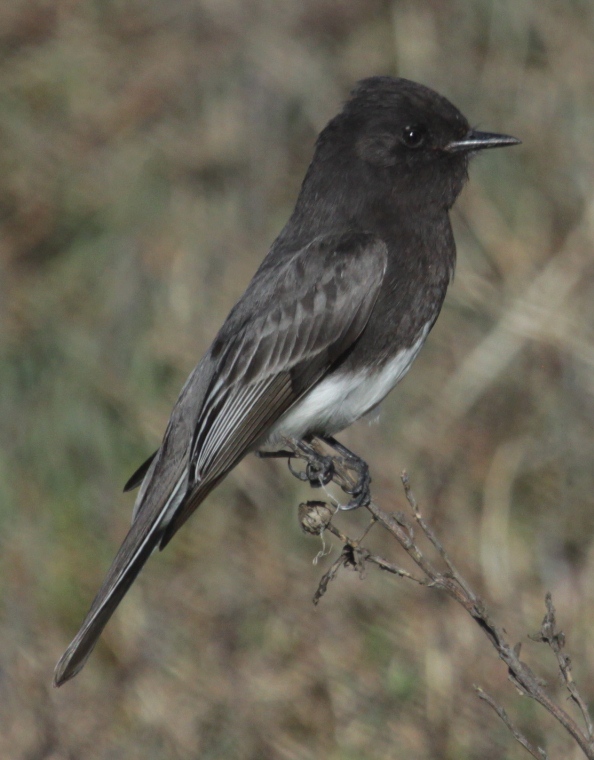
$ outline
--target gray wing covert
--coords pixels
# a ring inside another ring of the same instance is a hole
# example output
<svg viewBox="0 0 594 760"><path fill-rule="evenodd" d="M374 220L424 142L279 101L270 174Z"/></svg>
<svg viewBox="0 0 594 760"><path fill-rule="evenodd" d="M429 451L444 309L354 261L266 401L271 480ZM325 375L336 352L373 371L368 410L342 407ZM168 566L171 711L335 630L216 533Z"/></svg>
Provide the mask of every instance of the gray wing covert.
<svg viewBox="0 0 594 760"><path fill-rule="evenodd" d="M387 251L384 242L367 233L351 233L321 238L295 254L280 266L263 273L268 282L256 279L243 297L254 305L254 289L266 293L257 303L256 313L244 320L241 301L210 349L217 358L217 367L205 396L195 429L190 452L188 495L164 532L161 547L166 544L195 508L194 490L199 494L207 483L220 480L262 437L271 426L330 370L334 364L355 342L363 330L373 309L385 274Z"/></svg>
<svg viewBox="0 0 594 760"><path fill-rule="evenodd" d="M105 625L156 546L163 547L208 494L284 412L322 378L359 337L373 309L386 271L386 245L369 234L354 233L319 239L280 264L264 264L229 317L210 350L189 377L174 408L161 446L154 458L132 477L128 484L133 488L144 474L132 524L78 632L55 668L54 684L61 685L83 667Z"/></svg>

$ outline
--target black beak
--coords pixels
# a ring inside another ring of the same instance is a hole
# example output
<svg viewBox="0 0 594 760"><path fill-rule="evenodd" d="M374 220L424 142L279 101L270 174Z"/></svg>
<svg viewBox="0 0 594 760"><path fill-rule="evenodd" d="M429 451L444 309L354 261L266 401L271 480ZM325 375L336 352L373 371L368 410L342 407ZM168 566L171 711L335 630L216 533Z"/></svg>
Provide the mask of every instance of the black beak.
<svg viewBox="0 0 594 760"><path fill-rule="evenodd" d="M522 142L517 138L507 135L470 130L465 137L460 140L453 141L446 145L444 151L451 153L475 151L491 148L503 147L516 145Z"/></svg>

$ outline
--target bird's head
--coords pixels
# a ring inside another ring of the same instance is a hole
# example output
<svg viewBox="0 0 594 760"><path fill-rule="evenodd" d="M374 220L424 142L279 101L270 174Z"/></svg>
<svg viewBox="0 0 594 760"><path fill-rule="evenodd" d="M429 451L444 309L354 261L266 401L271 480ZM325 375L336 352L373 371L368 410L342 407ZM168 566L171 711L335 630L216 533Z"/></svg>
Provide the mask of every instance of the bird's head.
<svg viewBox="0 0 594 760"><path fill-rule="evenodd" d="M341 111L320 135L317 153L341 167L342 174L351 174L366 185L376 185L382 194L406 193L410 200L422 205L430 203L446 209L452 206L466 179L469 157L484 149L519 144L519 140L510 136L483 132L472 129L463 114L445 98L429 88L406 79L383 76L365 79L359 82Z"/></svg>

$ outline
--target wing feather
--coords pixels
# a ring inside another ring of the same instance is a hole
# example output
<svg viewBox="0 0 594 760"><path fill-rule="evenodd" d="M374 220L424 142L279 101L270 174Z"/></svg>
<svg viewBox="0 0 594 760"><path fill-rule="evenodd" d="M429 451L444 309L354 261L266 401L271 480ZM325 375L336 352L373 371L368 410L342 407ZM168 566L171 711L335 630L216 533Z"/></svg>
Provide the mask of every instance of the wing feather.
<svg viewBox="0 0 594 760"><path fill-rule="evenodd" d="M188 484L188 497L166 528L160 544L163 548L195 508L191 490L204 481L223 476L261 439L267 429L325 375L335 362L356 340L366 325L380 289L386 266L386 250L384 244L367 234L352 234L333 241L323 240L298 252L284 264L284 271L274 271L275 286L267 302L261 305L259 313L237 331L226 336L226 349L223 353L211 388L207 391L197 423L190 451L190 476ZM308 265L320 274L317 278L303 277L301 282L295 282L295 272L308 272Z"/></svg>
<svg viewBox="0 0 594 760"><path fill-rule="evenodd" d="M375 305L385 274L387 254L385 243L367 233L349 233L321 237L292 255L273 250L226 321L206 356L190 375L175 406L157 455L134 474L126 486L133 487L145 476L136 502L133 523L78 633L56 667L54 684L59 685L77 673L86 661L108 620L157 544L162 548L204 499L283 414L329 372L360 336Z"/></svg>

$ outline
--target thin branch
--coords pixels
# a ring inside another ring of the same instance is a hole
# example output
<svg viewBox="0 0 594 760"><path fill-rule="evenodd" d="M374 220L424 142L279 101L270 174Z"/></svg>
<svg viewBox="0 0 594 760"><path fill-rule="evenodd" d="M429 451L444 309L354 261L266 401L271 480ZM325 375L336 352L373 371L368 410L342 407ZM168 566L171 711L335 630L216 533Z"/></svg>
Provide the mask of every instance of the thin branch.
<svg viewBox="0 0 594 760"><path fill-rule="evenodd" d="M401 478L407 500L413 512L415 519L431 543L436 549L446 564L452 576L460 585L469 597L475 597L474 593L457 570L446 551L434 532L424 519L421 513L414 495L411 488L407 471L402 471Z"/></svg>
<svg viewBox="0 0 594 760"><path fill-rule="evenodd" d="M497 703L494 698L477 685L473 686L479 698L488 703L505 724L517 741L537 760L548 760L548 755L542 748L533 746L528 740L514 725L504 708Z"/></svg>
<svg viewBox="0 0 594 760"><path fill-rule="evenodd" d="M351 562L351 558L346 545L341 553L341 554L332 564L330 568L322 577L318 585L318 587L313 597L313 601L314 605L317 605L322 596L326 593L329 583L335 579L341 567L348 566Z"/></svg>
<svg viewBox="0 0 594 760"><path fill-rule="evenodd" d="M555 610L550 592L546 594L545 601L547 611L542 623L539 633L529 637L536 641L541 641L549 645L556 656L561 674L571 698L581 711L587 730L590 743L592 743L594 729L585 700L582 697L573 678L570 657L563 652L565 644L565 637L563 632L557 630Z"/></svg>
<svg viewBox="0 0 594 760"><path fill-rule="evenodd" d="M442 589L468 612L487 637L508 669L509 677L521 692L541 704L570 734L589 760L594 760L594 745L592 723L585 703L578 691L572 676L569 658L563 652L564 636L556 630L553 604L547 594L547 612L538 639L547 643L556 654L561 673L572 700L579 708L586 725L586 733L582 730L573 717L553 701L546 691L545 684L520 657L520 645L513 646L508 640L504 630L490 616L484 603L457 569L437 536L423 517L413 492L407 475L403 472L402 479L407 501L415 521L424 536L435 549L448 570L443 572L424 554L415 537L414 529L406 515L401 512L386 512L372 500L366 507L373 517L372 524L377 523L392 535L425 576L418 578L385 559L370 552L359 544L371 529L369 525L360 540L350 538L328 522L327 528L343 542L343 552L322 579L313 600L317 603L341 567L350 566L357 568L361 574L366 562L370 562L395 575L408 578L420 584ZM295 457L306 461L310 472L319 472L321 461L328 472L327 465L330 459L333 466L331 479L347 493L351 493L356 485L353 473L341 456L327 456L319 441L310 444L292 446ZM490 704L510 728L512 723L502 709L480 691L479 696ZM543 760L547 756L539 748L533 756ZM518 740L517 732L509 728ZM532 751L523 740L523 746ZM320 485L318 480L311 485Z"/></svg>
<svg viewBox="0 0 594 760"><path fill-rule="evenodd" d="M384 559L365 550L361 550L363 554L365 561L367 561L377 565L381 569L401 577L406 578L420 585L428 585L424 579L415 576L409 572Z"/></svg>

